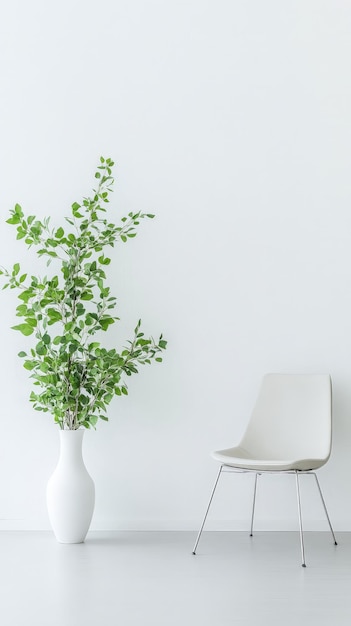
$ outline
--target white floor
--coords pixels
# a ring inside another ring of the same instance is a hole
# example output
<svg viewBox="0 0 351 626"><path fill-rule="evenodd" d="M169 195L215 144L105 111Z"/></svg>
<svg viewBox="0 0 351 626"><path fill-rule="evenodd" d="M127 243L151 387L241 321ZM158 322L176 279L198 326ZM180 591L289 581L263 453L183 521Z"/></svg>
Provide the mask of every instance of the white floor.
<svg viewBox="0 0 351 626"><path fill-rule="evenodd" d="M307 568L301 568L298 533L261 532L250 538L246 533L204 532L196 556L191 555L196 533L182 532L110 532L90 533L85 543L78 545L63 545L56 542L50 532L12 532L2 531L0 537L0 626L229 626L305 626L349 626L351 622L351 533L338 533L339 545L335 548L328 533L305 533Z"/></svg>

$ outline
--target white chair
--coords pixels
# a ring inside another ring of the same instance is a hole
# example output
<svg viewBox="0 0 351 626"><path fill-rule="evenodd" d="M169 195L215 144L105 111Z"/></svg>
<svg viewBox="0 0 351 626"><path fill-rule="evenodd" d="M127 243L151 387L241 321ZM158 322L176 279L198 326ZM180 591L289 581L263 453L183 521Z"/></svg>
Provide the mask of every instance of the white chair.
<svg viewBox="0 0 351 626"><path fill-rule="evenodd" d="M250 537L253 533L253 527L258 476L267 473L282 473L295 475L296 482L302 565L306 567L301 511L299 475L314 475L335 546L337 544L326 506L315 470L321 467L328 461L331 450L331 380L329 375L305 375L267 374L263 379L262 386L246 431L239 446L211 453L213 458L221 464L200 530L197 537L193 552L195 554L219 479L223 471L238 472L253 472L255 476Z"/></svg>

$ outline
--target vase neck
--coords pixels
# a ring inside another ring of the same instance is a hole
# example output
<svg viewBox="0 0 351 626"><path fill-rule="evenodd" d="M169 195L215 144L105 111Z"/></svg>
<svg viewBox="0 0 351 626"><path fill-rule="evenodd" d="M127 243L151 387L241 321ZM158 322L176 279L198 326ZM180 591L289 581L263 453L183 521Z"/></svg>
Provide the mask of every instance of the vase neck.
<svg viewBox="0 0 351 626"><path fill-rule="evenodd" d="M84 432L84 430L60 430L60 460L62 461L76 463L82 461L82 443Z"/></svg>

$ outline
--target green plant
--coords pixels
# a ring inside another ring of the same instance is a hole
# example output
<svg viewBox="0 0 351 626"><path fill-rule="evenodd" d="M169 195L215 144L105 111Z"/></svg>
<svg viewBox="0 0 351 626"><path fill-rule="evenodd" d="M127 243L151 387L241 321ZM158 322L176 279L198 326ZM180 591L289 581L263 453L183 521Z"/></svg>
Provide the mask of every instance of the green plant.
<svg viewBox="0 0 351 626"><path fill-rule="evenodd" d="M71 208L72 216L65 218L65 227L51 228L49 217L39 221L34 215L25 216L20 205L16 204L7 222L17 228L17 239L22 239L29 248L37 246L36 255L47 258L47 266L53 261L59 263L61 272L51 277L29 276L21 272L20 263L15 263L11 272L3 268L0 271L8 280L3 288L19 289L17 315L24 320L11 328L27 336L34 336L36 342L28 354L22 350L19 354L39 390L31 391L30 400L37 411L50 412L61 429L73 429L95 426L99 418L107 421L106 408L114 396L128 393L123 377L139 372L137 366L163 360L158 354L167 347L161 335L157 343L151 338L145 338L138 321L133 338L121 352L105 348L93 336L100 331L107 331L118 318L111 314L117 302L106 283L105 269L111 260L103 250L119 241L125 242L136 235L136 229L141 219L155 216L139 212L123 217L119 226L106 219L104 215L114 180L112 174L113 160L101 158L95 176L99 184L91 197L83 199L81 204L74 202Z"/></svg>

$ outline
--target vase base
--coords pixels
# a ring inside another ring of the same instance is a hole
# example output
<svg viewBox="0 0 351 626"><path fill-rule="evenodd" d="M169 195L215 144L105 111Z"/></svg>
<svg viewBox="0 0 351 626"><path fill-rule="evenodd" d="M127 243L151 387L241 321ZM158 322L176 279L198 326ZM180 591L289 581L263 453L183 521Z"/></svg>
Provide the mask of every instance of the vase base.
<svg viewBox="0 0 351 626"><path fill-rule="evenodd" d="M61 544L80 544L85 542L85 538L81 539L62 539L55 537L57 542Z"/></svg>

